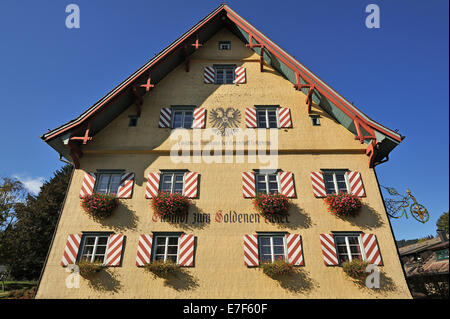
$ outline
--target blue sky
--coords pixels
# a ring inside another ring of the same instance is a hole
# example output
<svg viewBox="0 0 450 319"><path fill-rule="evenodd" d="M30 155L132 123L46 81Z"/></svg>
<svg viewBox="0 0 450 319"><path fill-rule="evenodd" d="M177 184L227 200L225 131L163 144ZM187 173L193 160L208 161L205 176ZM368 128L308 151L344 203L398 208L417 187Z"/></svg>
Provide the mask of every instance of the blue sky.
<svg viewBox="0 0 450 319"><path fill-rule="evenodd" d="M407 138L391 154L389 162L376 167L381 185L392 186L403 192L408 186L421 204L426 206L431 213L431 220L425 225L410 219L392 220L396 239L413 238L435 233L435 222L441 213L449 209L448 155L449 117L449 84L448 1L365 0L265 1L226 1L226 3L372 118L390 128L399 130ZM0 126L3 133L0 163L0 176L17 176L34 192L43 180L51 177L54 170L62 166L57 153L39 139L42 134L77 116L161 50L219 5L220 1L154 1L144 0L110 1L103 0L41 1L1 0L0 5L0 87L1 105ZM65 7L72 2L80 6L82 28L69 30L65 26ZM372 2L380 7L381 29L365 28L366 6Z"/></svg>

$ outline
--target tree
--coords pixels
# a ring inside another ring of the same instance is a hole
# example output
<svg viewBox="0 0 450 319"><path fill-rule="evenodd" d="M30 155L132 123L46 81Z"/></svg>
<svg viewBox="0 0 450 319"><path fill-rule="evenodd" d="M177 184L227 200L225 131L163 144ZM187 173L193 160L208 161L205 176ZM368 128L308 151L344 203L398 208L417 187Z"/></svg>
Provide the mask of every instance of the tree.
<svg viewBox="0 0 450 319"><path fill-rule="evenodd" d="M1 178L0 181L0 240L3 233L12 226L16 219L15 217L14 206L24 199L25 191L23 185L20 181L14 179L6 178Z"/></svg>
<svg viewBox="0 0 450 319"><path fill-rule="evenodd" d="M44 183L38 195L34 196L28 194L24 202L16 203L13 208L15 221L9 229L5 230L2 242L0 244L0 260L7 265L11 272L11 276L17 279L38 279L45 260L65 195L72 171L72 167L67 165L55 172L53 177L48 181Z"/></svg>
<svg viewBox="0 0 450 319"><path fill-rule="evenodd" d="M445 230L448 234L449 230L449 212L446 212L442 214L437 221L436 225L439 230Z"/></svg>

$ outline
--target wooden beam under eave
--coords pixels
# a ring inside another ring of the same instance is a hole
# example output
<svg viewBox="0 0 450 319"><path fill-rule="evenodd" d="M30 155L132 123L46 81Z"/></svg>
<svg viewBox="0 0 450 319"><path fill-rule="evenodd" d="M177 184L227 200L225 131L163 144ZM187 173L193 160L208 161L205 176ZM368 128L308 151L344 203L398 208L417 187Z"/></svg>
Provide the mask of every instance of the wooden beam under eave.
<svg viewBox="0 0 450 319"><path fill-rule="evenodd" d="M80 163L79 160L83 155L83 153L81 149L77 143L72 140L69 140L68 144L69 152L73 162L75 168L77 169L80 167Z"/></svg>

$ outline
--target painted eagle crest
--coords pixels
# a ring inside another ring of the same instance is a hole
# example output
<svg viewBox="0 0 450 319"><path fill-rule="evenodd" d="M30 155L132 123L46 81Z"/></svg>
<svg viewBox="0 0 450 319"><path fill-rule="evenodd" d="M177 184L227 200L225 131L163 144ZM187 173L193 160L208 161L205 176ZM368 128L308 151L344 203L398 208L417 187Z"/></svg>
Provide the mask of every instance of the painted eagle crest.
<svg viewBox="0 0 450 319"><path fill-rule="evenodd" d="M225 129L233 129L238 128L239 124L240 124L241 112L238 110L230 107L225 109L220 107L210 111L210 118L212 126L218 130L223 135L225 135Z"/></svg>

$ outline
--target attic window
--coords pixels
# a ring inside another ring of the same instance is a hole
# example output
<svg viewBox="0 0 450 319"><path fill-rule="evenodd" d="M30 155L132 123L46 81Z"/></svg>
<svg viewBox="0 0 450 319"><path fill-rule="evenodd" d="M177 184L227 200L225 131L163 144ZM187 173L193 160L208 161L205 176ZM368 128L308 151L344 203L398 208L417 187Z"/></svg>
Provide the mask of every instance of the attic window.
<svg viewBox="0 0 450 319"><path fill-rule="evenodd" d="M231 50L231 42L229 41L219 41L219 50Z"/></svg>
<svg viewBox="0 0 450 319"><path fill-rule="evenodd" d="M311 118L313 127L314 126L319 126L321 125L320 120L320 116L318 115L312 115L310 116Z"/></svg>
<svg viewBox="0 0 450 319"><path fill-rule="evenodd" d="M135 127L137 126L138 118L137 116L130 116L129 119L129 127Z"/></svg>

